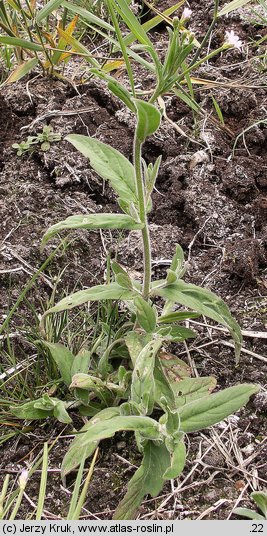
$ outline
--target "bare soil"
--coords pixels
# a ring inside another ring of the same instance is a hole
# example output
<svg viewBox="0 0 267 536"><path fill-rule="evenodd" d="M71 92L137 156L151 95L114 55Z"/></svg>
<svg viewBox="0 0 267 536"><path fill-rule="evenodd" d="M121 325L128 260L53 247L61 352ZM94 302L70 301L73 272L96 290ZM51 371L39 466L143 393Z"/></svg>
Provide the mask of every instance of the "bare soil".
<svg viewBox="0 0 267 536"><path fill-rule="evenodd" d="M267 191L266 124L259 124L240 139L233 154L235 138L243 129L266 117L266 81L259 62L251 60L251 49L248 57L235 50L214 59L198 71L197 77L215 80L225 85L195 90L195 97L207 115L195 119L191 111L173 95L165 99L168 118L177 123L186 135L180 135L166 119L160 129L144 146L144 157L149 163L162 153L162 164L153 201L151 220L154 278L163 274L178 242L189 258L187 280L210 289L225 299L244 331L265 333L265 337L244 336L244 349L239 366L235 367L233 351L227 333L211 328L207 330L197 325L199 335L189 349L176 348L185 359L190 357L199 375L215 375L220 389L239 382L254 381L266 388L267 264ZM99 81L92 80L78 87L50 78L33 77L4 88L0 96L0 206L2 223L0 233L0 322L4 318L31 276L56 245L52 242L42 254L39 248L42 235L48 226L72 214L108 211L120 212L110 186L104 184L89 167L87 161L63 139L69 133L93 135L131 157L134 126L133 118ZM160 498L145 501L138 515L145 519L227 519L239 498L242 505L251 506L249 492L266 487L266 399L263 391L234 417L208 431L190 436L188 440L189 461L180 480L166 485ZM105 249L137 273L142 271L140 241L136 231L127 235L92 232L77 232L75 241L63 256L57 256L29 295L29 299L38 310L40 299L50 295L53 278L67 265L59 289L89 286L101 280L105 269ZM72 477L62 486L58 467L71 439L67 437L71 430L51 422L31 426L31 431L1 445L1 483L6 472L18 474L40 449L40 441L55 438L61 431L64 437L51 453L46 517L66 515ZM123 434L102 444L84 512L84 518L109 518L125 491L126 485L140 459L130 435ZM10 145L42 130L46 123L63 136L62 142L54 143L46 154L38 151L18 157ZM190 2L195 14L192 27L200 41L211 19L213 2ZM246 42L261 35L262 29L248 22L245 14L233 13L226 22ZM223 41L226 21L222 20L215 29L211 44L214 49ZM215 96L224 116L225 127L214 122L211 94ZM11 331L30 314L25 303L11 321ZM166 34L164 24L153 33L153 41L165 44ZM28 496L36 500L38 480L29 482ZM141 73L139 79L147 90L152 81ZM162 10L173 3L159 0L157 7ZM126 73L122 72L117 74L123 82ZM240 87L229 87L238 80ZM196 143L188 140L196 134Z"/></svg>

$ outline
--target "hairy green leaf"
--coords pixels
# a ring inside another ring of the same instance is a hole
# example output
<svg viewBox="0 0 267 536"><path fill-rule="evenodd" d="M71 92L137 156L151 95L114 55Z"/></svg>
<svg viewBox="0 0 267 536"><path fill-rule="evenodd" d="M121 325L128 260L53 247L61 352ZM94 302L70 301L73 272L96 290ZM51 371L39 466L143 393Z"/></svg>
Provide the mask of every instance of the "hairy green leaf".
<svg viewBox="0 0 267 536"><path fill-rule="evenodd" d="M71 377L78 373L87 373L90 363L91 356L91 352L85 348L82 348L74 358L71 370Z"/></svg>
<svg viewBox="0 0 267 536"><path fill-rule="evenodd" d="M251 493L251 498L254 500L258 507L262 512L266 519L267 519L267 493L265 492L256 491Z"/></svg>
<svg viewBox="0 0 267 536"><path fill-rule="evenodd" d="M164 475L163 475L165 479L173 479L179 477L182 472L184 468L186 461L186 448L184 443L181 439L175 446L174 444L174 449L172 454L171 457L171 464L169 468L165 471Z"/></svg>
<svg viewBox="0 0 267 536"><path fill-rule="evenodd" d="M86 424L80 431L76 438L75 438L63 460L62 467L62 476L64 476L74 469L79 463L80 458L82 454L88 457L93 453L99 441L105 438L113 437L115 433L121 430L136 431L142 432L145 437L153 439L160 439L159 424L149 417L131 416L123 416L119 415L119 408L107 408L99 413Z"/></svg>
<svg viewBox="0 0 267 536"><path fill-rule="evenodd" d="M131 359L133 367L135 366L138 357L140 353L147 344L151 341L152 335L150 334L145 335L137 333L136 331L129 331L125 337L125 342L129 352Z"/></svg>
<svg viewBox="0 0 267 536"><path fill-rule="evenodd" d="M129 300L134 299L136 294L132 291L123 288L115 282L105 285L98 285L85 290L78 291L64 298L46 312L45 316L49 314L71 309L78 306L91 301L114 300Z"/></svg>
<svg viewBox="0 0 267 536"><path fill-rule="evenodd" d="M157 446L150 440L144 448L144 457L141 465L128 484L128 490L125 496L120 503L115 512L113 519L118 520L131 520L135 518L136 512L146 494L148 494L155 498L159 493L164 485L164 474L170 465L170 454L164 444Z"/></svg>
<svg viewBox="0 0 267 536"><path fill-rule="evenodd" d="M176 250L171 263L170 269L175 272L178 277L182 277L182 274L183 276L185 271L184 267L185 263L184 254L183 250L180 245L176 244Z"/></svg>
<svg viewBox="0 0 267 536"><path fill-rule="evenodd" d="M62 423L68 424L72 423L72 419L71 418L67 412L63 401L59 400L57 404L55 405L54 410L53 412L58 421Z"/></svg>
<svg viewBox="0 0 267 536"><path fill-rule="evenodd" d="M265 518L257 512L247 508L235 508L233 511L233 513L249 519L256 520L261 520L259 521L265 520Z"/></svg>
<svg viewBox="0 0 267 536"><path fill-rule="evenodd" d="M133 401L141 407L144 412L149 414L153 411L155 396L155 385L154 376L155 358L162 344L162 340L156 340L148 343L141 351L137 358L133 372L132 378L131 397Z"/></svg>
<svg viewBox="0 0 267 536"><path fill-rule="evenodd" d="M75 388L87 390L109 390L113 391L118 394L121 395L124 393L118 384L108 381L104 381L100 378L84 373L78 373L73 376L72 381L70 388Z"/></svg>
<svg viewBox="0 0 267 536"><path fill-rule="evenodd" d="M222 324L228 328L234 340L236 348L236 359L239 360L242 338L240 327L232 316L229 309L223 300L210 291L192 284L186 283L182 280L178 280L177 282L163 288L153 289L152 294L157 294L168 300L182 304Z"/></svg>
<svg viewBox="0 0 267 536"><path fill-rule="evenodd" d="M136 135L139 141L143 143L147 137L153 134L159 127L161 119L161 115L159 111L153 105L138 99L133 99L137 109L137 116L138 120L137 124Z"/></svg>
<svg viewBox="0 0 267 536"><path fill-rule="evenodd" d="M169 333L165 335L167 336L162 335L162 338L164 338L164 340L167 340L179 342L183 341L187 339L194 338L196 337L196 333L192 330L183 326L170 325L172 326L168 326L169 330ZM160 335L160 330L167 329L162 326L157 330Z"/></svg>
<svg viewBox="0 0 267 536"><path fill-rule="evenodd" d="M72 377L71 372L74 360L74 357L70 350L63 345L59 343L53 343L42 340L42 344L48 348L52 357L56 364L59 370L64 383L68 386L70 385Z"/></svg>
<svg viewBox="0 0 267 536"><path fill-rule="evenodd" d="M193 401L209 395L215 388L217 383L215 377L203 377L199 378L186 378L177 382L172 382L172 389L175 394L175 405L177 408L182 406Z"/></svg>
<svg viewBox="0 0 267 536"><path fill-rule="evenodd" d="M70 142L78 150L85 156L89 158L91 167L105 180L108 180L120 199L128 203L132 202L137 204L137 199L134 167L119 151L91 137L73 134L66 137L66 140Z"/></svg>
<svg viewBox="0 0 267 536"><path fill-rule="evenodd" d="M35 406L38 400L34 400L25 403L21 405L13 406L10 407L10 412L16 417L20 419L31 420L40 420L45 419L50 416L53 416L53 409L41 409ZM38 399L41 401L43 399Z"/></svg>
<svg viewBox="0 0 267 536"><path fill-rule="evenodd" d="M135 106L132 99L130 92L120 84L116 81L114 80L108 82L108 89L117 97L134 113L136 112Z"/></svg>
<svg viewBox="0 0 267 536"><path fill-rule="evenodd" d="M167 324L175 322L180 322L189 319L194 318L198 318L200 315L200 313L192 313L185 311L179 312L181 311L177 311L161 316L158 321L161 324Z"/></svg>
<svg viewBox="0 0 267 536"><path fill-rule="evenodd" d="M156 356L154 372L155 386L155 400L160 407L164 410L168 409L171 410L175 410L176 408L174 391L170 382L165 373L164 369L162 365L162 361Z"/></svg>
<svg viewBox="0 0 267 536"><path fill-rule="evenodd" d="M88 229L92 230L97 229L142 229L143 225L142 223L134 221L134 219L129 216L124 214L103 213L101 214L97 214L83 215L85 214L71 216L60 222L51 226L46 232L43 237L41 247L43 248L46 243L56 234L63 230L80 229Z"/></svg>
<svg viewBox="0 0 267 536"><path fill-rule="evenodd" d="M108 420L119 415L120 411L118 407L112 408L107 408L101 411L93 418L87 423L83 427L80 432L73 441L69 449L64 457L61 467L61 474L63 478L78 466L79 466L81 458L84 456L86 460L86 458L92 455L95 449L97 448L98 442L89 443L81 448L80 442L82 434L91 430L89 429L95 425L98 422L105 424Z"/></svg>
<svg viewBox="0 0 267 536"><path fill-rule="evenodd" d="M181 407L179 414L181 423L181 430L187 433L204 429L212 425L221 421L238 410L247 403L251 395L256 394L259 390L259 386L252 384L242 384L232 387L230 387L219 392L192 402Z"/></svg>
<svg viewBox="0 0 267 536"><path fill-rule="evenodd" d="M152 333L156 330L157 317L156 312L154 307L147 302L140 296L139 296L134 299L134 304L136 308L137 320L140 326L148 333Z"/></svg>

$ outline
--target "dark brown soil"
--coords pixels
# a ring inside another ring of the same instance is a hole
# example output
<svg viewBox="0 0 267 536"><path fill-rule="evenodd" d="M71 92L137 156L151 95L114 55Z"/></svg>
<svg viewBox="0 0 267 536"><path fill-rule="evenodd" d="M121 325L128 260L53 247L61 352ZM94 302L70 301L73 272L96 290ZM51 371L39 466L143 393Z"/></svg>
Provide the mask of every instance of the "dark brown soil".
<svg viewBox="0 0 267 536"><path fill-rule="evenodd" d="M187 280L212 290L225 299L244 331L265 332L265 337L244 336L244 347L249 353L242 353L239 368L235 367L233 351L227 334L216 330L207 331L198 326L199 336L189 351L199 375L215 375L220 388L250 380L266 387L267 265L267 191L266 124L261 123L240 139L233 154L234 139L243 129L264 118L266 93L258 64L244 59L239 51L229 51L199 70L198 77L226 83L238 80L254 88L234 88L196 89L196 98L208 115L197 119L198 136L195 143L176 132L171 124L164 120L159 131L147 141L144 147L144 158L149 162L162 153L162 164L153 201L151 224L154 278L160 276L167 267L178 241L189 258ZM0 318L1 322L23 289L29 278L55 247L53 241L42 254L39 249L42 234L48 226L74 213L119 212L113 192L89 167L87 160L77 153L63 138L70 133L88 134L110 144L131 159L134 124L133 118L99 81L91 81L77 89L60 81L38 77L5 87L0 96L0 204L2 224L0 233ZM243 489L242 505L251 506L249 492L266 487L266 442L266 400L263 393L259 394L227 424L221 424L202 434L192 434L188 443L189 461L180 481L181 490L174 493L179 483L165 486L161 498L146 501L140 510L140 517L156 519L194 519L202 515L206 519L227 519ZM88 286L101 280L106 266L103 246L133 271L142 272L139 233L133 232L128 235L92 232L77 232L75 241L63 256L57 256L29 295L38 310L40 300L51 294L51 280L67 265L59 289ZM85 517L110 519L140 458L135 454L132 436L122 435L102 443L86 506ZM56 436L64 428L53 422L48 422L1 445L1 483L6 472L18 474L41 448L39 443ZM40 131L48 123L64 140L52 145L48 153L37 151L18 157L10 145ZM67 515L72 479L62 486L58 472L50 472L48 484L47 517ZM166 110L170 119L177 122L187 135L193 136L193 118L190 110L174 96L166 98ZM213 2L205 1L200 11L199 2L191 1L195 15L191 26L200 41L211 20ZM246 43L261 30L234 12L227 21ZM71 439L60 439L50 458L50 469L58 469ZM212 108L211 94L215 97L223 113L227 130L210 119ZM211 47L219 46L224 40L224 20L215 29ZM20 314L28 315L26 304L21 306L19 314L13 318L10 329L16 331L17 322L23 322ZM153 35L153 40L165 43L165 30L162 24ZM28 495L35 501L39 482L33 479L28 488ZM161 0L156 3L160 10L169 6L172 2ZM146 77L144 87L149 87L150 81ZM184 348L179 350L186 359ZM193 473L184 481L195 466Z"/></svg>

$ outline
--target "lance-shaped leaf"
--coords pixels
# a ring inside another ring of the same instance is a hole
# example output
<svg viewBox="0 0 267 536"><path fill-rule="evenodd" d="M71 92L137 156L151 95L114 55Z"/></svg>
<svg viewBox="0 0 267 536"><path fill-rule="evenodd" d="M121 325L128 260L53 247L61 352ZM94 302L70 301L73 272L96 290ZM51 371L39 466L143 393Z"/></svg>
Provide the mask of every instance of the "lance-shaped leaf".
<svg viewBox="0 0 267 536"><path fill-rule="evenodd" d="M152 418L144 416L122 416L120 415L108 420L105 424L99 421L92 424L88 430L79 434L79 438L77 438L77 443L78 441L81 448L89 443L112 437L113 437L115 433L122 430L127 431L140 432L145 438L150 439L159 440L161 436L158 423Z"/></svg>
<svg viewBox="0 0 267 536"><path fill-rule="evenodd" d="M142 229L143 224L134 220L134 219L125 214L101 213L103 214L78 215L70 216L65 220L53 225L48 229L43 237L41 247L43 248L46 243L56 234L63 230L82 229L87 229L91 230L98 229Z"/></svg>
<svg viewBox="0 0 267 536"><path fill-rule="evenodd" d="M134 299L134 304L136 308L137 320L140 326L148 333L154 333L156 328L157 318L156 312L154 307L147 302L140 296L139 296Z"/></svg>
<svg viewBox="0 0 267 536"><path fill-rule="evenodd" d="M131 397L133 401L141 407L145 413L151 413L153 409L155 398L155 385L154 376L155 358L162 344L162 340L156 340L148 343L142 350L137 358L132 377Z"/></svg>
<svg viewBox="0 0 267 536"><path fill-rule="evenodd" d="M83 373L78 373L73 376L72 381L69 388L75 388L89 390L107 390L107 389L115 392L118 394L124 394L120 386L112 382L104 381L100 378L90 375Z"/></svg>
<svg viewBox="0 0 267 536"><path fill-rule="evenodd" d="M178 382L172 382L172 389L175 395L175 405L177 408L182 406L195 400L208 396L215 388L217 383L215 377L204 377L200 378L186 378Z"/></svg>
<svg viewBox="0 0 267 536"><path fill-rule="evenodd" d="M134 113L136 112L135 107L131 97L131 94L120 84L116 81L114 80L108 82L108 89L116 96Z"/></svg>
<svg viewBox="0 0 267 536"><path fill-rule="evenodd" d="M135 331L129 331L125 337L125 342L129 352L131 359L133 367L135 366L138 357L143 348L149 343L153 335L149 334L145 335L140 334Z"/></svg>
<svg viewBox="0 0 267 536"><path fill-rule="evenodd" d="M138 431L147 438L157 440L161 438L158 423L154 420L148 417L136 416L124 416L118 415L119 408L108 408L98 414L83 427L71 445L62 463L62 475L65 476L79 464L81 454L85 454L87 457L92 454L100 440L103 439L113 437L115 433L122 430L131 431Z"/></svg>
<svg viewBox="0 0 267 536"><path fill-rule="evenodd" d="M164 335L162 333L162 338L164 338L164 340L176 341L177 342L185 340L190 338L194 338L197 336L195 332L190 329L183 326L177 326L176 325L172 326L165 327L161 326L157 331L160 335L163 330L168 329L169 329L169 332Z"/></svg>
<svg viewBox="0 0 267 536"><path fill-rule="evenodd" d="M66 385L69 386L71 382L72 378L71 372L73 364L74 357L70 350L63 345L59 343L51 343L46 341L42 341L42 344L48 348L52 357L56 364L60 372L62 378Z"/></svg>
<svg viewBox="0 0 267 536"><path fill-rule="evenodd" d="M94 450L97 448L98 442L89 443L82 448L81 449L80 442L80 435L77 436L73 441L63 460L61 468L61 474L63 478L78 466L82 457L85 456L85 459L93 454ZM83 427L80 431L80 434L82 434L90 430L93 425L98 422L101 422L105 425L106 422L114 417L119 415L120 411L118 407L114 408L107 408L101 411L93 418L87 423Z"/></svg>
<svg viewBox="0 0 267 536"><path fill-rule="evenodd" d="M116 282L122 287L126 289L133 289L133 283L131 279L126 270L125 270L115 261L113 261L111 265L113 273L114 273Z"/></svg>
<svg viewBox="0 0 267 536"><path fill-rule="evenodd" d="M11 407L10 410L13 415L20 419L34 420L38 420L45 419L48 417L55 416L60 422L67 423L71 423L72 421L66 410L67 407L72 405L72 402L66 403L56 398L51 397L47 394L44 394L42 398L35 400L27 402L21 405Z"/></svg>
<svg viewBox="0 0 267 536"><path fill-rule="evenodd" d="M116 80L106 72L106 68L108 64L107 64L101 69L103 70L92 68L90 72L91 72L95 75L104 80L108 83L108 89L124 103L135 115L136 109L130 92ZM116 62L109 62L113 65L117 63L124 64L124 61Z"/></svg>
<svg viewBox="0 0 267 536"><path fill-rule="evenodd" d="M137 120L138 120L137 124L136 135L139 141L142 143L144 142L146 138L156 132L159 127L161 119L161 115L159 111L151 104L145 102L138 99L133 99L137 110Z"/></svg>
<svg viewBox="0 0 267 536"><path fill-rule="evenodd" d="M178 477L182 472L184 468L186 461L186 448L184 443L182 439L181 441L174 445L173 453L171 455L171 464L169 468L165 471L164 475L163 475L165 479L173 479Z"/></svg>
<svg viewBox="0 0 267 536"><path fill-rule="evenodd" d="M116 510L113 519L120 520L133 520L136 516L136 512L144 497L149 494L153 497L157 496L161 490L164 484L164 474L170 466L170 454L164 444L157 446L150 440L144 448L144 457L141 465L128 484L128 491Z"/></svg>
<svg viewBox="0 0 267 536"><path fill-rule="evenodd" d="M210 291L192 284L186 283L179 279L177 282L162 288L155 288L151 293L161 296L167 300L181 304L191 308L196 311L222 324L228 328L234 340L236 348L236 360L239 360L242 338L240 327L232 316L228 307L223 300Z"/></svg>
<svg viewBox="0 0 267 536"><path fill-rule="evenodd" d="M48 314L60 312L65 310L69 310L81 305L90 301L115 300L130 300L134 298L136 294L133 291L122 288L121 286L114 282L106 285L98 285L85 290L78 291L64 298L51 308L47 310L44 316L47 316Z"/></svg>
<svg viewBox="0 0 267 536"><path fill-rule="evenodd" d="M157 355L155 362L154 374L155 384L155 399L159 406L165 411L168 407L169 410L176 410L175 399L175 395L170 382L168 378L162 365L162 362Z"/></svg>
<svg viewBox="0 0 267 536"><path fill-rule="evenodd" d="M252 520L257 520L262 521L267 519L255 511L252 510L247 508L235 508L233 511L233 513Z"/></svg>
<svg viewBox="0 0 267 536"><path fill-rule="evenodd" d="M68 413L67 413L64 402L60 400L59 399L56 405L55 405L53 413L59 422L63 423L68 424L72 423L72 420Z"/></svg>
<svg viewBox="0 0 267 536"><path fill-rule="evenodd" d="M128 203L132 202L137 204L135 177L134 167L119 151L91 137L80 135L70 135L65 138L66 140L73 144L75 148L81 152L84 156L89 158L91 167L105 180L108 180L120 199Z"/></svg>
<svg viewBox="0 0 267 536"><path fill-rule="evenodd" d="M21 405L13 406L10 407L10 411L13 415L19 419L28 420L40 420L45 419L50 416L53 416L53 408L48 409L36 407L36 399L25 403Z"/></svg>
<svg viewBox="0 0 267 536"><path fill-rule="evenodd" d="M91 352L87 349L86 348L82 348L74 358L71 370L71 377L78 373L87 373L90 365L91 356Z"/></svg>
<svg viewBox="0 0 267 536"><path fill-rule="evenodd" d="M267 518L267 493L265 492L257 492L257 491L251 493L251 497L256 503L258 507L262 512L266 520Z"/></svg>
<svg viewBox="0 0 267 536"><path fill-rule="evenodd" d="M191 313L188 311L176 311L162 316L158 319L159 324L167 324L175 322L181 322L188 319L200 317L200 313Z"/></svg>
<svg viewBox="0 0 267 536"><path fill-rule="evenodd" d="M256 394L259 390L259 386L252 384L243 384L232 387L230 387L219 392L182 406L179 413L181 425L181 430L187 433L204 429L212 425L221 421L238 410L247 403L251 395Z"/></svg>
<svg viewBox="0 0 267 536"><path fill-rule="evenodd" d="M144 177L145 181L146 201L149 202L150 198L151 197L149 197L153 190L155 185L159 170L162 158L161 154L156 160L153 166L152 162L147 166L146 162L143 159Z"/></svg>

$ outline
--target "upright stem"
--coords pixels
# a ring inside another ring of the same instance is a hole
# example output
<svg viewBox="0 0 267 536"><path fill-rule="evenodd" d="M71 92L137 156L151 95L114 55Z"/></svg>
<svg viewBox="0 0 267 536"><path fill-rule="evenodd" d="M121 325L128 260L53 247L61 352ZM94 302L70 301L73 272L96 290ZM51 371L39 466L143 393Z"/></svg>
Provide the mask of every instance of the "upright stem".
<svg viewBox="0 0 267 536"><path fill-rule="evenodd" d="M214 10L213 19L203 39L192 60L190 63L190 67L194 65L198 59L202 50L207 42L210 36L217 21L218 17L219 0L215 0L215 5Z"/></svg>
<svg viewBox="0 0 267 536"><path fill-rule="evenodd" d="M138 140L135 134L134 147L134 162L136 182L138 196L139 206L139 211L140 219L144 226L142 230L143 250L144 273L143 286L143 296L146 301L149 295L151 279L151 256L150 239L148 223L145 204L145 197L143 180L142 171L141 152L142 148L142 143Z"/></svg>

